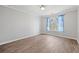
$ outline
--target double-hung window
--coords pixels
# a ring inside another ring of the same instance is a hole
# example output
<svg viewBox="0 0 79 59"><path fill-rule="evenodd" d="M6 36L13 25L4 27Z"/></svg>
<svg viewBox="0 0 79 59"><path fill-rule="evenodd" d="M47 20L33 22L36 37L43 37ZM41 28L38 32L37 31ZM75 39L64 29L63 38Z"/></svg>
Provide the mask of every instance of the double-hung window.
<svg viewBox="0 0 79 59"><path fill-rule="evenodd" d="M47 26L46 27L47 31L54 31L63 32L64 30L64 15L60 15L58 16L57 16L55 20L50 18L50 17L45 18L47 19Z"/></svg>

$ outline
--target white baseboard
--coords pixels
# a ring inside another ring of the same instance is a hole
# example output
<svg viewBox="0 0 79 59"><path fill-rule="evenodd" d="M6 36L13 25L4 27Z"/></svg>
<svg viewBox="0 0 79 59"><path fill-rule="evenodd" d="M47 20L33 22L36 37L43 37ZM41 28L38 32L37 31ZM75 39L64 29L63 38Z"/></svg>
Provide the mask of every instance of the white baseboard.
<svg viewBox="0 0 79 59"><path fill-rule="evenodd" d="M79 38L77 38L77 41L79 45Z"/></svg>
<svg viewBox="0 0 79 59"><path fill-rule="evenodd" d="M8 41L0 43L0 45L1 45L13 42L19 40L26 38L32 37L37 35L41 35L39 34L33 34L35 35L31 35L19 38ZM79 44L79 41L77 39L77 38L65 36L55 35L52 36L57 36L67 38L73 39L77 40ZM40 33L42 34L46 35L44 34L51 35L53 34L46 33Z"/></svg>
<svg viewBox="0 0 79 59"><path fill-rule="evenodd" d="M8 41L0 43L0 45L1 45L13 42L19 40L23 40L21 39L32 37L40 34L33 34L35 35L31 35L19 38Z"/></svg>
<svg viewBox="0 0 79 59"><path fill-rule="evenodd" d="M61 35L54 34L46 33L40 33L42 34L46 35L45 34L49 35L56 36L67 38L77 40L77 38L72 36L71 38L71 36Z"/></svg>

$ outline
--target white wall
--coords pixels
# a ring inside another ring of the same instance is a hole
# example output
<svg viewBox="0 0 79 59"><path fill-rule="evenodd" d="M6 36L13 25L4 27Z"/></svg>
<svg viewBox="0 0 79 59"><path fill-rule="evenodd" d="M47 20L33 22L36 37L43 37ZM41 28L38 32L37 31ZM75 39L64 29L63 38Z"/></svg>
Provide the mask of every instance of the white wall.
<svg viewBox="0 0 79 59"><path fill-rule="evenodd" d="M30 15L28 11L28 13L25 13L11 9L6 7L0 6L0 44L6 42L14 40L19 38L33 36L34 35L38 35L39 33L39 21L38 17L34 15Z"/></svg>
<svg viewBox="0 0 79 59"><path fill-rule="evenodd" d="M46 33L46 22L47 22L45 17L43 16L41 16L40 19L40 33L42 34Z"/></svg>
<svg viewBox="0 0 79 59"><path fill-rule="evenodd" d="M78 18L77 21L78 19L77 24L77 40L79 44L79 8L78 6L78 11L77 16Z"/></svg>
<svg viewBox="0 0 79 59"><path fill-rule="evenodd" d="M77 38L77 10L73 10L73 11L66 13L65 12L64 19L64 32L63 33L59 32L54 32L56 31L50 32L46 32L46 24L45 26L46 22L45 16L40 17L42 18L41 21L42 22L41 25L41 31L40 29L41 33L45 34L43 33L47 34L51 34L52 35L65 37L75 39ZM43 27L44 27L44 28L43 29Z"/></svg>
<svg viewBox="0 0 79 59"><path fill-rule="evenodd" d="M64 26L64 31L67 35L75 37L77 37L77 11L71 11L73 12L66 13L64 17L64 23L65 21Z"/></svg>

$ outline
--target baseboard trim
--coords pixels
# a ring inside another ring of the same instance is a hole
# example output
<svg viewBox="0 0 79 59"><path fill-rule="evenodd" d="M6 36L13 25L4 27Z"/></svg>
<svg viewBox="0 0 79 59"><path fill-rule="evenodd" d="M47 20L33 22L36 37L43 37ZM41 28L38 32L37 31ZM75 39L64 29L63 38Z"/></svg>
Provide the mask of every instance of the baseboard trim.
<svg viewBox="0 0 79 59"><path fill-rule="evenodd" d="M64 35L65 36L60 35L56 35L48 33L40 33L43 35L49 35L61 37L72 39L77 40L77 38L73 37L66 36Z"/></svg>
<svg viewBox="0 0 79 59"><path fill-rule="evenodd" d="M77 41L79 45L79 41L77 37Z"/></svg>
<svg viewBox="0 0 79 59"><path fill-rule="evenodd" d="M0 43L0 45L1 45L13 42L19 40L21 40L25 38L28 38L39 35L40 34L35 34L33 35L27 36L15 39L8 41Z"/></svg>
<svg viewBox="0 0 79 59"><path fill-rule="evenodd" d="M13 42L18 40L22 40L22 39L31 37L39 35L51 35L51 34L46 33L42 33L40 34L36 34L32 35L19 38L8 41L0 43L0 45L1 45ZM79 41L77 39L77 38L70 37L64 36L60 36L58 37L62 37L72 39L77 40L79 44ZM53 35L53 36L57 36L59 35Z"/></svg>

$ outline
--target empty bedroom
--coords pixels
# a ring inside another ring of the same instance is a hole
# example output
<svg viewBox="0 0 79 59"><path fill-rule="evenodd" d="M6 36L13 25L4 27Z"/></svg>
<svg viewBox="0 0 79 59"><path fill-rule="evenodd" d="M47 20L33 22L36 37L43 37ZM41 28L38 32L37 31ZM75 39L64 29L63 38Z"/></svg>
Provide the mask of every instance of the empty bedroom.
<svg viewBox="0 0 79 59"><path fill-rule="evenodd" d="M79 53L79 6L77 5L0 5L0 53Z"/></svg>

